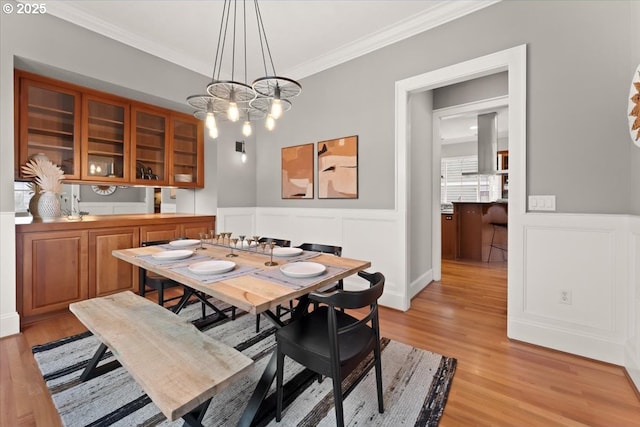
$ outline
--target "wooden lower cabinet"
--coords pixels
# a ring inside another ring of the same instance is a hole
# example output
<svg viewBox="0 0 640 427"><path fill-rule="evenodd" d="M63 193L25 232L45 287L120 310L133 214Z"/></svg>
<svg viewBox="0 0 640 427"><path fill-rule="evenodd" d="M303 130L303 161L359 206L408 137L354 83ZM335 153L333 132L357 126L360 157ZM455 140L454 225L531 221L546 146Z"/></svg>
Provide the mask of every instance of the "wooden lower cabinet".
<svg viewBox="0 0 640 427"><path fill-rule="evenodd" d="M55 231L26 236L21 244L23 253L22 264L17 276L22 278L23 289L22 296L22 315L31 317L66 308L71 303L85 299L88 295L88 245L87 232L81 231Z"/></svg>
<svg viewBox="0 0 640 427"><path fill-rule="evenodd" d="M94 230L89 232L89 298L97 297L128 290L136 292L138 288L138 280L137 269L129 263L119 260L111 255L113 250L130 248L139 246L139 227L134 227L123 228Z"/></svg>
<svg viewBox="0 0 640 427"><path fill-rule="evenodd" d="M161 240L170 240L182 237L198 238L199 233L215 229L215 216L164 214L158 215L143 214L84 217L84 221L22 224L16 225L16 260L17 306L22 325L34 322L68 309L69 303L128 290L138 292L138 268L112 257L112 250L139 247L142 241Z"/></svg>

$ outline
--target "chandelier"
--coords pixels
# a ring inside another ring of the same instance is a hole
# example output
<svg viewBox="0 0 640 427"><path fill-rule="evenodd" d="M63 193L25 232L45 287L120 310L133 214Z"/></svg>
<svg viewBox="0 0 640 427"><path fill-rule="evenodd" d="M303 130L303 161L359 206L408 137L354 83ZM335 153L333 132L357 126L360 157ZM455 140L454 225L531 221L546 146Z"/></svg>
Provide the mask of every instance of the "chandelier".
<svg viewBox="0 0 640 427"><path fill-rule="evenodd" d="M264 76L256 78L251 84L247 84L247 15L246 0L241 0L242 11L238 11L238 0L225 0L221 18L211 83L207 87L207 93L189 96L186 101L197 110L193 114L204 121L210 136L214 139L218 137L217 120L228 120L232 122L243 121L242 134L248 137L252 132L251 122L264 119L267 130L274 130L276 122L292 105L289 100L301 93L301 85L295 80L277 75L272 57L259 7L258 0L253 0L257 30L257 34L264 70ZM244 73L244 81L237 81L236 76L236 45L242 43L242 49L238 49L238 56L243 53ZM230 69L230 80L220 79L226 52L228 56L230 50L230 64L226 64ZM242 25L242 41L237 33L238 26Z"/></svg>

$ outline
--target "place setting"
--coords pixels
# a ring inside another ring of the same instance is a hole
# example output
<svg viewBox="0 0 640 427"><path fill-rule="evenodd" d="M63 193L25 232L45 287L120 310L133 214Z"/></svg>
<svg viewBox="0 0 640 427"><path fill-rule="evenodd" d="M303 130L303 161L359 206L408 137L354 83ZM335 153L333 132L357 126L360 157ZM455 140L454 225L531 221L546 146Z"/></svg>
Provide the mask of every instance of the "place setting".
<svg viewBox="0 0 640 427"><path fill-rule="evenodd" d="M301 289L314 284L324 279L327 275L332 276L345 270L344 268L324 265L320 263L307 261L286 262L278 268L267 270L260 270L253 273L257 277L268 280L293 289Z"/></svg>
<svg viewBox="0 0 640 427"><path fill-rule="evenodd" d="M210 283L248 274L256 270L255 267L239 265L233 261L218 259L209 259L207 260L173 267L169 269L204 283Z"/></svg>

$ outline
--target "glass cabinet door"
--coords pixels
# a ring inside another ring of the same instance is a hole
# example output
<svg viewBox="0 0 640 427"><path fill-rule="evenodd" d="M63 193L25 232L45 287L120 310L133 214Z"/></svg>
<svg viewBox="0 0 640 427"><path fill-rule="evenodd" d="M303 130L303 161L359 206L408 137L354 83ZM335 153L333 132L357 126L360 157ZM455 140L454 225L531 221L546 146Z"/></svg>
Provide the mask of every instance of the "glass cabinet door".
<svg viewBox="0 0 640 427"><path fill-rule="evenodd" d="M113 181L125 181L129 179L129 104L113 100L106 100L87 95L84 100L83 123L83 179L106 182Z"/></svg>
<svg viewBox="0 0 640 427"><path fill-rule="evenodd" d="M132 169L131 177L137 183L147 185L169 185L167 166L168 162L169 119L167 114L144 109L134 106L132 117L133 121L132 148Z"/></svg>
<svg viewBox="0 0 640 427"><path fill-rule="evenodd" d="M171 162L171 168L172 172L170 178L171 184L180 187L204 187L204 141L202 121L188 116L174 116L172 119L172 134L173 144Z"/></svg>
<svg viewBox="0 0 640 427"><path fill-rule="evenodd" d="M51 161L62 169L67 179L78 179L80 175L78 142L80 133L80 128L78 118L80 114L80 93L75 91L50 85L46 83L22 79L20 83L19 140L19 166L23 165L35 154L45 154ZM21 178L21 172L17 172Z"/></svg>

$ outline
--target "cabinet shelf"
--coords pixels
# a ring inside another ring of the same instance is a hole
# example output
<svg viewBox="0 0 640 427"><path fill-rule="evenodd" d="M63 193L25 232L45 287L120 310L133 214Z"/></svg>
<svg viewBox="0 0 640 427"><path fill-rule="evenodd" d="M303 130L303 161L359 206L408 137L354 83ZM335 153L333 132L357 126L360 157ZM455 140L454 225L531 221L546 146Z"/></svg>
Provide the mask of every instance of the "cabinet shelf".
<svg viewBox="0 0 640 427"><path fill-rule="evenodd" d="M50 129L43 128L29 127L28 130L29 133L34 133L46 135L56 136L69 137L73 138L74 135L73 132L65 131Z"/></svg>
<svg viewBox="0 0 640 427"><path fill-rule="evenodd" d="M152 145L147 144L143 144L137 143L136 146L136 148L141 148L149 150L160 151L164 151L166 147L162 146Z"/></svg>
<svg viewBox="0 0 640 427"><path fill-rule="evenodd" d="M125 155L122 153L111 152L103 151L91 150L87 152L88 156L90 156L95 155L95 156L116 157L122 157Z"/></svg>
<svg viewBox="0 0 640 427"><path fill-rule="evenodd" d="M157 135L161 135L165 134L165 129L152 128L141 126L136 126L136 131L140 132L149 133Z"/></svg>
<svg viewBox="0 0 640 427"><path fill-rule="evenodd" d="M89 122L108 124L111 125L116 124L114 125L124 126L124 122L120 120L109 119L95 116L88 116Z"/></svg>
<svg viewBox="0 0 640 427"><path fill-rule="evenodd" d="M165 163L164 160L164 159L159 160L147 158L137 158L137 161L142 163L145 165L149 164L150 163L155 164L159 164L163 165Z"/></svg>
<svg viewBox="0 0 640 427"><path fill-rule="evenodd" d="M174 163L175 166L181 167L185 167L193 169L196 169L197 167L198 166L193 164L179 163Z"/></svg>
<svg viewBox="0 0 640 427"><path fill-rule="evenodd" d="M56 114L67 115L73 118L75 112L71 111L53 108L35 104L28 104L28 109L30 110L34 110L42 112Z"/></svg>
<svg viewBox="0 0 640 427"><path fill-rule="evenodd" d="M108 143L122 145L125 143L123 142L125 141L116 139L101 137L93 136L89 136L89 142L104 143Z"/></svg>
<svg viewBox="0 0 640 427"><path fill-rule="evenodd" d="M183 154L188 155L197 156L197 153L192 151L180 150L174 149L173 152L179 154Z"/></svg>
<svg viewBox="0 0 640 427"><path fill-rule="evenodd" d="M29 147L33 148L37 148L47 150L53 150L66 151L73 152L75 148L71 147L63 146L58 146L46 144L29 143Z"/></svg>

